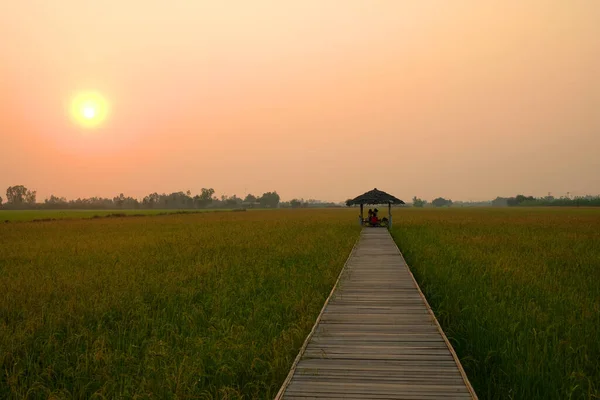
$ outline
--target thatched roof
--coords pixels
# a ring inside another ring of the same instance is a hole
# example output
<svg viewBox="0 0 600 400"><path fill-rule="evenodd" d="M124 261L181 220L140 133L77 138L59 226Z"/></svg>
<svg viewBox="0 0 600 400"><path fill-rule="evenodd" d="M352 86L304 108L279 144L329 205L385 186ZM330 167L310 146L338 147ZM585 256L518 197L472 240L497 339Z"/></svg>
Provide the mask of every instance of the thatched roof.
<svg viewBox="0 0 600 400"><path fill-rule="evenodd" d="M359 196L347 202L348 206L352 205L361 204L374 204L372 205L381 204L389 204L387 203L396 204L405 204L405 202L387 193L374 188L374 189Z"/></svg>

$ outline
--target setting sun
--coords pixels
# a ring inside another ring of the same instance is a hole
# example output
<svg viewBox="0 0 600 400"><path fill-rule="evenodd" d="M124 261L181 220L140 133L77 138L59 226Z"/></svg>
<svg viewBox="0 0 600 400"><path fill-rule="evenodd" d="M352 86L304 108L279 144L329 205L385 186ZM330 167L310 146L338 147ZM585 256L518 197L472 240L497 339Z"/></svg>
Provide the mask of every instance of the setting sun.
<svg viewBox="0 0 600 400"><path fill-rule="evenodd" d="M83 113L85 118L90 119L94 117L95 115L95 111L94 107L86 107Z"/></svg>
<svg viewBox="0 0 600 400"><path fill-rule="evenodd" d="M98 126L106 119L108 112L108 103L98 92L85 92L79 94L73 99L71 107L71 115L75 122L86 128L90 128Z"/></svg>

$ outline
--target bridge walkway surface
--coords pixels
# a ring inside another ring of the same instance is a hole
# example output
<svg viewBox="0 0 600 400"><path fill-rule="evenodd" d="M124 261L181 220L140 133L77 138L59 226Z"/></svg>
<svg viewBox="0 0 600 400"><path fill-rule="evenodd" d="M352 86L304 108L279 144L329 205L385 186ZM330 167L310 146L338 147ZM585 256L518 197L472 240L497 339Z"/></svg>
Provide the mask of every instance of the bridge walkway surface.
<svg viewBox="0 0 600 400"><path fill-rule="evenodd" d="M316 322L275 399L478 399L460 363L388 230L384 228L364 228Z"/></svg>

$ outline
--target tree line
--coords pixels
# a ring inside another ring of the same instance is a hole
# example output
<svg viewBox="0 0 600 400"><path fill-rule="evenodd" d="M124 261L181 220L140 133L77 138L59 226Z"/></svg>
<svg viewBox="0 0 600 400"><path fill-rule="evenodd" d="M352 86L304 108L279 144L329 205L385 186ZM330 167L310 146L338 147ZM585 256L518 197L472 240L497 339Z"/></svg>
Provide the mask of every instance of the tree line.
<svg viewBox="0 0 600 400"><path fill-rule="evenodd" d="M41 203L37 203L37 192L22 185L9 186L6 192L6 199L0 198L0 208L7 209L188 209L221 208L231 209L236 208L302 208L325 207L342 207L344 203L325 202L313 199L293 199L289 201L281 201L279 194L275 191L264 193L260 196L249 194L244 197L222 195L217 197L213 188L202 188L200 193L193 195L189 190L185 192L175 192L168 194L154 192L141 199L126 196L122 193L112 198L94 197L69 200L63 197L52 195ZM412 200L412 207L474 207L481 206L508 207L523 206L527 207L544 206L592 207L600 205L600 196L592 196L564 197L556 198L550 195L538 198L520 194L513 197L499 197L489 201L473 202L455 201L441 197L436 198L430 202L414 196Z"/></svg>
<svg viewBox="0 0 600 400"><path fill-rule="evenodd" d="M537 198L533 196L527 196L521 194L511 197L499 197L490 201L468 202L459 201L453 202L452 200L439 197L428 203L427 201L417 197L413 197L412 203L413 207L499 207L534 207L539 206L554 207L558 206L569 207L593 207L600 206L600 196L590 196L564 197L556 198L550 195Z"/></svg>
<svg viewBox="0 0 600 400"><path fill-rule="evenodd" d="M112 198L97 197L83 198L68 200L64 197L53 195L41 202L37 203L37 192L22 185L10 186L6 191L6 200L0 196L0 208L7 209L138 209L188 209L221 208L231 209L236 208L278 208L339 207L339 204L315 200L293 199L287 202L282 202L279 195L276 191L266 192L259 196L248 194L244 197L222 195L217 197L213 188L202 188L200 193L193 195L189 190L185 192L175 192L168 194L154 192L140 199L127 196L122 193Z"/></svg>
<svg viewBox="0 0 600 400"><path fill-rule="evenodd" d="M501 197L498 197L492 201L492 206L506 206L510 207L521 206L525 207L544 206L582 207L595 207L600 206L600 196L596 196L586 195L588 196L564 197L556 198L550 195L537 198L532 196L518 195L517 196L505 198Z"/></svg>
<svg viewBox="0 0 600 400"><path fill-rule="evenodd" d="M189 190L185 192L181 191L168 194L164 193L160 194L156 192L149 194L141 199L127 196L122 193L112 198L102 197L79 198L68 200L64 197L53 195L38 204L35 192L22 185L8 187L6 194L6 203L0 197L0 204L5 209L190 209L213 208L236 208L244 206L269 208L278 206L280 198L277 192L267 192L259 197L249 194L243 199L235 195L216 197L214 188L202 188L200 193L193 195Z"/></svg>
<svg viewBox="0 0 600 400"><path fill-rule="evenodd" d="M413 207L425 207L429 205L433 207L449 207L453 205L454 204L452 200L439 197L433 200L429 203L425 200L418 198L415 196L413 199L412 203Z"/></svg>

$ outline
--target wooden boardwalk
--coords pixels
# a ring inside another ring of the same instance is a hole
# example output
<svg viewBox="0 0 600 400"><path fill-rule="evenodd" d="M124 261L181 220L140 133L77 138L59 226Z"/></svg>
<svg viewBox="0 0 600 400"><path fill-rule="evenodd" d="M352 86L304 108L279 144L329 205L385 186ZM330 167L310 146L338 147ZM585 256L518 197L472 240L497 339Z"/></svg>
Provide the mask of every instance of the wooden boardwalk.
<svg viewBox="0 0 600 400"><path fill-rule="evenodd" d="M313 329L307 338L276 398L281 399L463 399L477 398L452 348L433 314L387 229L381 228L364 228L361 235L320 314Z"/></svg>

